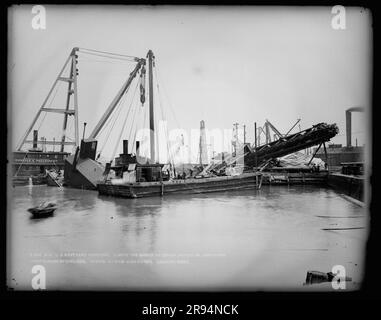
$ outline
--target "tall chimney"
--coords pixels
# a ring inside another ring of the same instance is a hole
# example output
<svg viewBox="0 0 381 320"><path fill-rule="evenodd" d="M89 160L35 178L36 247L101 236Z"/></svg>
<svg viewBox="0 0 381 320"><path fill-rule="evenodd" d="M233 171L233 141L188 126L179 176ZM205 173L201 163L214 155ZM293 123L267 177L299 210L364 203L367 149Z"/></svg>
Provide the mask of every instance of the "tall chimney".
<svg viewBox="0 0 381 320"><path fill-rule="evenodd" d="M33 133L33 149L37 149L38 135L38 130L34 130Z"/></svg>
<svg viewBox="0 0 381 320"><path fill-rule="evenodd" d="M346 131L347 147L351 147L352 146L351 143L351 112L352 111L348 110L346 112Z"/></svg>
<svg viewBox="0 0 381 320"><path fill-rule="evenodd" d="M128 140L123 140L123 154L128 154Z"/></svg>
<svg viewBox="0 0 381 320"><path fill-rule="evenodd" d="M205 124L204 120L201 120L200 123L200 140L199 145L200 163L201 167L203 164L208 162L208 158L206 146L206 137Z"/></svg>

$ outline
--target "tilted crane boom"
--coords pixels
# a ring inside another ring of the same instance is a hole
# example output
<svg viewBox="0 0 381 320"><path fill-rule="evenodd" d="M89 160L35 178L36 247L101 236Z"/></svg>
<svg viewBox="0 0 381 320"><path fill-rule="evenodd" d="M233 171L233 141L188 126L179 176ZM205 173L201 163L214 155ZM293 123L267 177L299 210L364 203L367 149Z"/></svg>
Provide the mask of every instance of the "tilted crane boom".
<svg viewBox="0 0 381 320"><path fill-rule="evenodd" d="M146 60L142 58L140 59L139 59L137 64L134 70L130 73L129 77L123 85L101 118L93 130L89 137L89 139L95 139L109 118L116 107L120 101L122 97L126 92L131 84L132 80L134 79L141 68L142 68L142 74L146 73L145 72L145 66Z"/></svg>
<svg viewBox="0 0 381 320"><path fill-rule="evenodd" d="M256 159L257 156L257 164L259 165L267 160L274 158L281 157L304 149L310 147L329 141L332 138L338 133L338 128L336 124L319 123L305 130L288 136L284 136L278 140L272 142L253 149L249 152L245 158L245 165L249 167L255 167Z"/></svg>

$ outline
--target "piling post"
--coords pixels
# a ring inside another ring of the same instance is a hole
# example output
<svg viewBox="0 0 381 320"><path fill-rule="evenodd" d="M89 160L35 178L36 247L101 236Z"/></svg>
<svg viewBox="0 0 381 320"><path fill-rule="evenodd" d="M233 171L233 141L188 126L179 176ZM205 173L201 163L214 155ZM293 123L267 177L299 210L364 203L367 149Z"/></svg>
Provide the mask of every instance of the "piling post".
<svg viewBox="0 0 381 320"><path fill-rule="evenodd" d="M325 141L323 144L325 154L325 158L327 169L328 167L328 156L326 148Z"/></svg>

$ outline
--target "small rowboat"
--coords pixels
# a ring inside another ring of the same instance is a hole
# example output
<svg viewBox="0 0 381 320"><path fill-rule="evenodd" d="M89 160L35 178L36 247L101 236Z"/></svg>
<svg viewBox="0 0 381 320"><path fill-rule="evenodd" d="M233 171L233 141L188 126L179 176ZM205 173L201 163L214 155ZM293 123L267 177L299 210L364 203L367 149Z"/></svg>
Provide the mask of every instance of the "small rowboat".
<svg viewBox="0 0 381 320"><path fill-rule="evenodd" d="M32 213L33 217L36 218L40 218L47 217L53 215L54 211L57 209L57 205L55 203L51 202L43 202L38 206L31 208L28 209L29 212Z"/></svg>

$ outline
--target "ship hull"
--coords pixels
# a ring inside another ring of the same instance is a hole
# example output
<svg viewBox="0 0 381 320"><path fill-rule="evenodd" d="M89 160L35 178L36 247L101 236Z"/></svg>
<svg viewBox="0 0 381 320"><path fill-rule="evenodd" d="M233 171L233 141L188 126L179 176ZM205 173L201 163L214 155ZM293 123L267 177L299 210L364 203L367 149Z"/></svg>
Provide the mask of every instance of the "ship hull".
<svg viewBox="0 0 381 320"><path fill-rule="evenodd" d="M257 188L260 181L261 175L260 173L245 173L238 176L210 177L212 178L191 179L157 182L149 182L122 184L101 183L97 185L98 191L100 195L104 195L117 197L134 198L169 195L170 194L196 194L234 190L249 189Z"/></svg>

